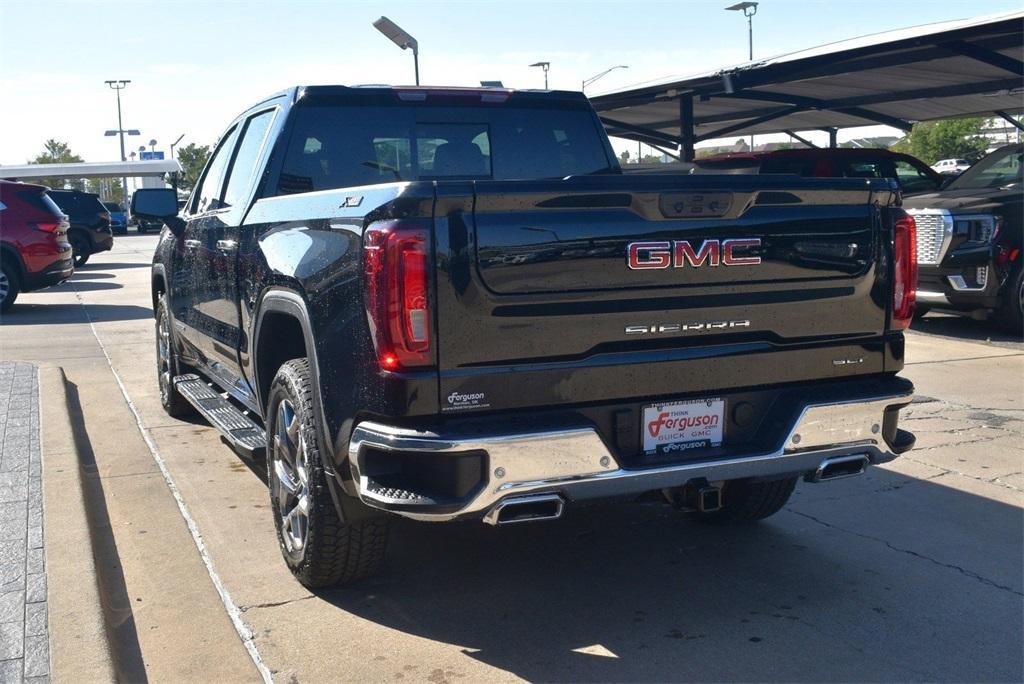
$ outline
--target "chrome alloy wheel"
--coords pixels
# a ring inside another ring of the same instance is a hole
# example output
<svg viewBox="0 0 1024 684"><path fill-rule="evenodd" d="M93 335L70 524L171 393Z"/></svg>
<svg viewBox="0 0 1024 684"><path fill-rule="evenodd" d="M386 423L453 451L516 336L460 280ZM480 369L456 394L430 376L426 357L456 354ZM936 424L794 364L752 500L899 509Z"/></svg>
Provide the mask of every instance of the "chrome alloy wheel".
<svg viewBox="0 0 1024 684"><path fill-rule="evenodd" d="M1 267L0 269L0 303L2 303L6 300L10 293L10 281L7 275Z"/></svg>
<svg viewBox="0 0 1024 684"><path fill-rule="evenodd" d="M309 526L310 492L309 481L309 462L301 427L292 403L287 399L282 399L278 405L274 423L275 427L271 469L271 493L277 503L281 534L288 553L295 558L300 558L306 545Z"/></svg>
<svg viewBox="0 0 1024 684"><path fill-rule="evenodd" d="M163 313L158 319L156 344L158 376L158 382L161 395L161 400L165 405L169 402L172 380L171 347L170 333L167 314Z"/></svg>

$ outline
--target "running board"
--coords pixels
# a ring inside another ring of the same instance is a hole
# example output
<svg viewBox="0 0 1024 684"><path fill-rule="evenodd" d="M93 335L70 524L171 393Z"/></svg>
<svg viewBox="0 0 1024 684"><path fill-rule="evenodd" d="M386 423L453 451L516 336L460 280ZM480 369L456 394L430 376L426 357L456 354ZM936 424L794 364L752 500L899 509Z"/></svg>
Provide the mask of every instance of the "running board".
<svg viewBox="0 0 1024 684"><path fill-rule="evenodd" d="M265 431L242 411L217 392L201 378L192 374L174 377L173 383L175 388L211 425L219 430L230 445L242 455L248 458L262 458L265 454Z"/></svg>

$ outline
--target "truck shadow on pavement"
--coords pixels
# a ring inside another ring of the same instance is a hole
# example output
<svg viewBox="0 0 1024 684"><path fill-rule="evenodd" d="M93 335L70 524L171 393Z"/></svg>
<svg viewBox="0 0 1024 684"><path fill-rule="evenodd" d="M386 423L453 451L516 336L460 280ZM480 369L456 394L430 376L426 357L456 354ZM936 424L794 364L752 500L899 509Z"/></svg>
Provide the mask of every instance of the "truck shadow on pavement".
<svg viewBox="0 0 1024 684"><path fill-rule="evenodd" d="M103 322L150 319L154 316L151 308L132 305L96 304L91 302L88 306L89 317L86 318L82 305L76 302L68 303L23 303L19 301L7 312L0 316L0 326L13 328L19 326L88 323L90 319L94 322Z"/></svg>
<svg viewBox="0 0 1024 684"><path fill-rule="evenodd" d="M968 341L1001 343L1024 342L1020 337L1012 334L1001 328L993 322L974 320L965 316L931 314L914 320L911 327L911 331Z"/></svg>
<svg viewBox="0 0 1024 684"><path fill-rule="evenodd" d="M818 486L802 484L787 508L769 521L742 527L712 526L686 520L664 505L597 506L568 512L563 520L493 529L478 523L444 525L399 521L395 526L385 574L351 588L320 592L319 597L363 619L391 629L457 647L470 658L531 681L799 680L1021 680L1023 530L1020 508L924 480L876 469L855 480ZM450 681L475 676L460 670L454 655L440 668L388 649L388 640L359 645L364 658L378 660L381 676Z"/></svg>

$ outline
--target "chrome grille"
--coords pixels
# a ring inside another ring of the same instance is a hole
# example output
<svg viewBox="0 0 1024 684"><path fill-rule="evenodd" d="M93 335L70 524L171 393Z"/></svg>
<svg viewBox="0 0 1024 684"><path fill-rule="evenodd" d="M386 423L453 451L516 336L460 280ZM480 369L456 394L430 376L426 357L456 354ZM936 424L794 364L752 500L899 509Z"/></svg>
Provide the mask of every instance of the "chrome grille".
<svg viewBox="0 0 1024 684"><path fill-rule="evenodd" d="M935 211L915 212L911 211L916 225L917 260L919 264L936 265L941 262L951 233L952 224L949 214Z"/></svg>

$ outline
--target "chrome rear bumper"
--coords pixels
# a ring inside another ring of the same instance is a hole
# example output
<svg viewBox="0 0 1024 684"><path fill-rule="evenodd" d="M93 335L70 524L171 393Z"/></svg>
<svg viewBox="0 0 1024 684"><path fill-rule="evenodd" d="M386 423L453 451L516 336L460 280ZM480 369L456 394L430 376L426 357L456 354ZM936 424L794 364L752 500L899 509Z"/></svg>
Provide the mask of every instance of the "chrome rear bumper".
<svg viewBox="0 0 1024 684"><path fill-rule="evenodd" d="M349 448L349 459L360 498L368 505L415 519L440 521L482 516L506 499L531 494L556 494L568 501L629 495L679 486L699 477L712 482L746 478L814 474L825 459L860 454L873 464L889 461L897 455L882 437L885 412L908 405L914 396L909 392L854 401L810 405L804 408L778 449L767 453L755 453L734 457L681 463L642 469L623 469L593 427L584 425L533 433L450 436L368 422L361 423L354 429ZM368 450L420 455L427 458L464 452L484 451L487 455L482 485L455 507L392 498L372 487L363 462Z"/></svg>

